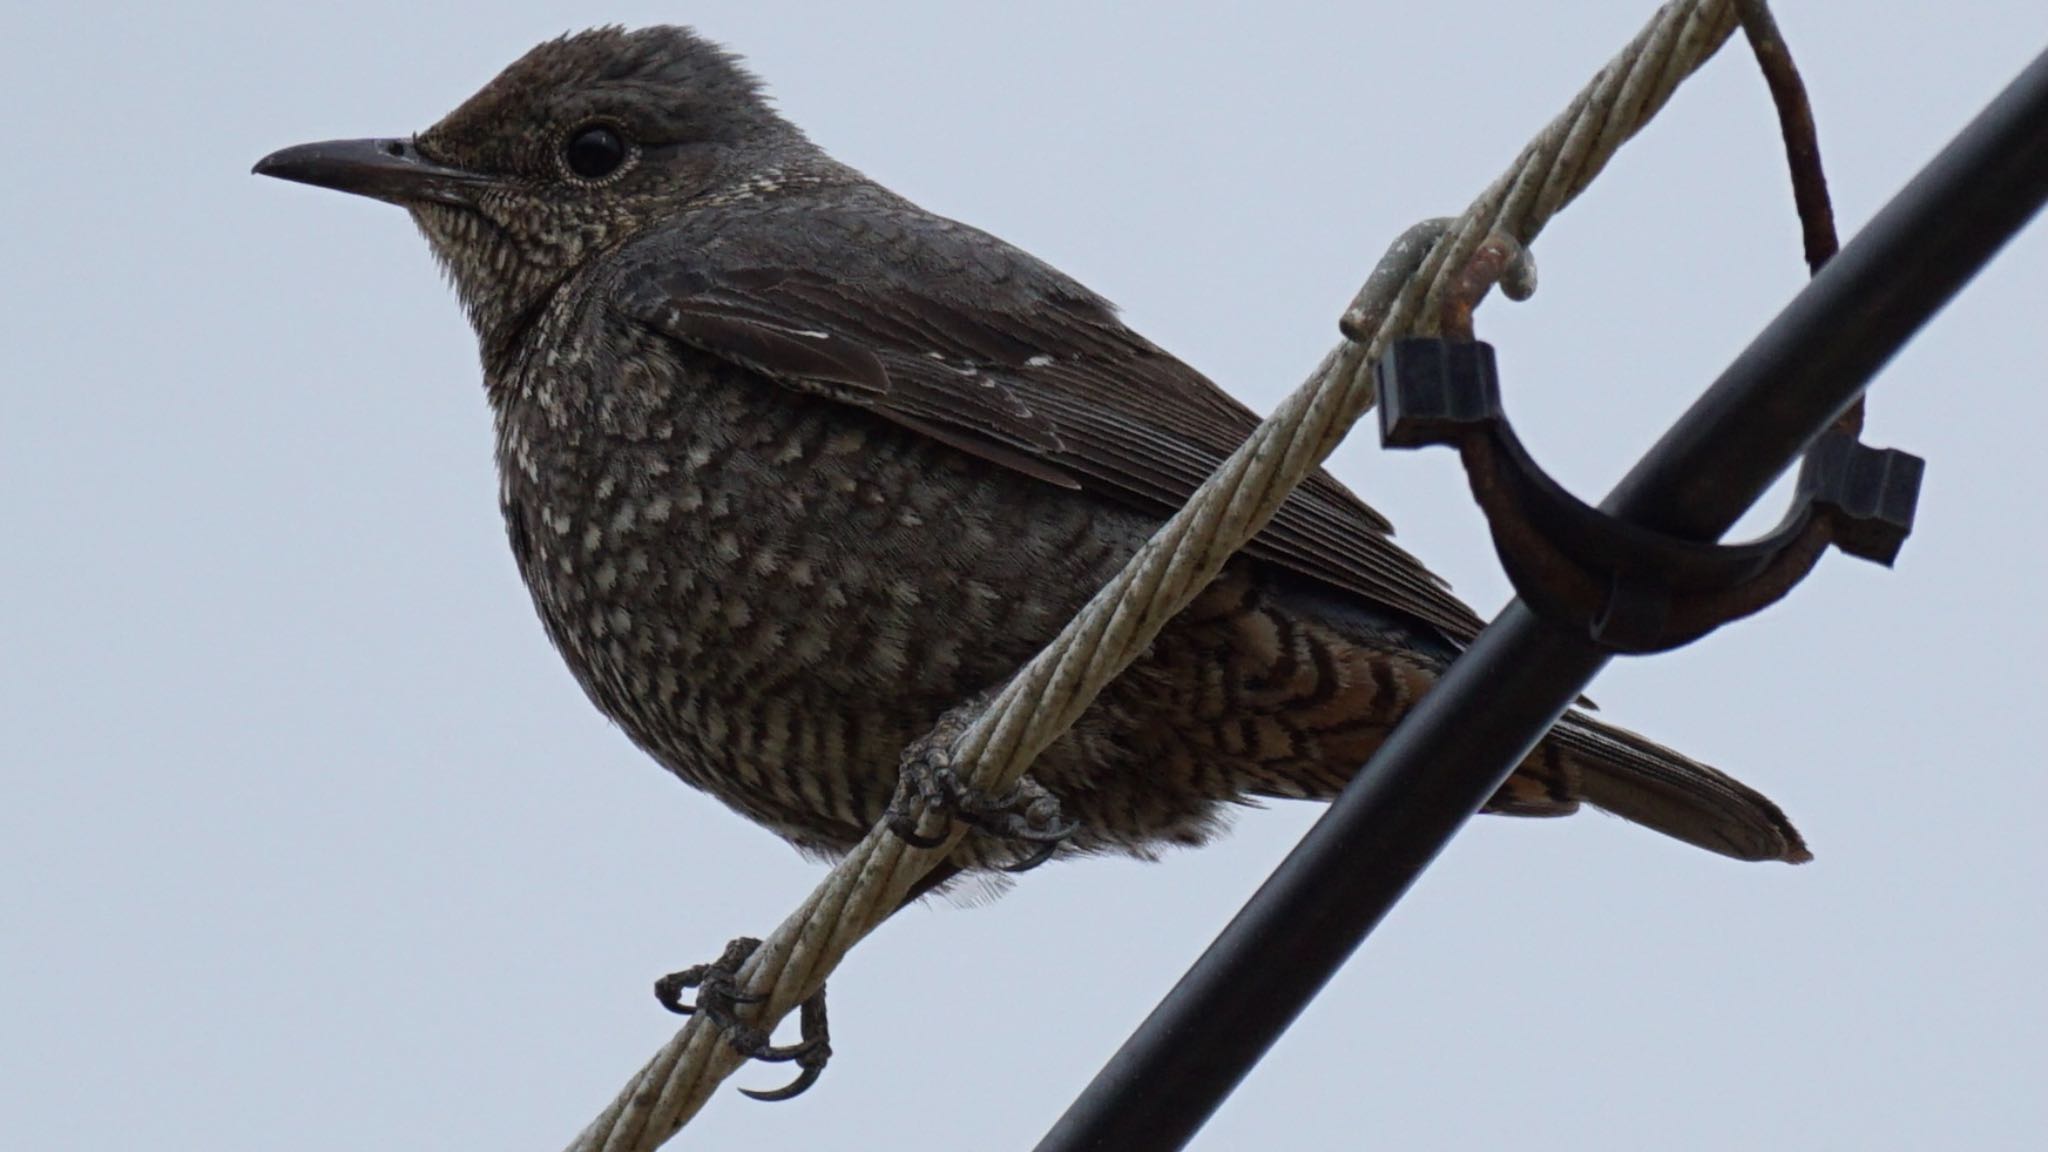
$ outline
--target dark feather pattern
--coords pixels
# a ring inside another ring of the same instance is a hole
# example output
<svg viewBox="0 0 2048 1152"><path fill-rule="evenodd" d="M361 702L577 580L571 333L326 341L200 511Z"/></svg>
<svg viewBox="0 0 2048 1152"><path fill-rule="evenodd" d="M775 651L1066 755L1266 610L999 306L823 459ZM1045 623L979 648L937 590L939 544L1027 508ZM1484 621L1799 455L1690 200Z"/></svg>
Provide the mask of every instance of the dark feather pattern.
<svg viewBox="0 0 2048 1152"><path fill-rule="evenodd" d="M686 218L700 244L665 233L658 248L621 253L615 297L635 321L794 389L861 407L974 455L1047 482L1096 491L1162 518L1175 511L1256 426L1259 417L1199 373L1127 328L1107 302L1029 255L962 224L934 229L933 218L877 190L802 205L803 230L791 229L789 199L703 211ZM1483 623L1416 559L1391 542L1388 522L1321 470L1295 492L1247 551L1426 624L1462 646ZM903 227L912 212L919 228Z"/></svg>
<svg viewBox="0 0 2048 1152"><path fill-rule="evenodd" d="M735 58L682 28L601 29L543 44L415 140L332 142L277 152L258 171L404 203L449 273L478 336L496 428L500 504L519 571L548 634L595 705L668 770L805 850L835 856L867 836L899 790L904 749L994 688L1044 645L1253 430L1257 417L1204 377L1125 327L1105 300L1015 246L919 208L828 157L772 109ZM1329 800L1340 792L1476 633L1481 621L1390 537L1389 523L1320 471L1031 766L1029 789L1075 825L1061 856L1203 843L1235 803L1264 797ZM1572 713L1526 758L1486 808L1521 815L1563 815L1585 802L1737 859L1805 860L1808 851L1781 811L1755 791L1673 750ZM1015 837L993 824L959 842L944 868L980 871L1020 858Z"/></svg>

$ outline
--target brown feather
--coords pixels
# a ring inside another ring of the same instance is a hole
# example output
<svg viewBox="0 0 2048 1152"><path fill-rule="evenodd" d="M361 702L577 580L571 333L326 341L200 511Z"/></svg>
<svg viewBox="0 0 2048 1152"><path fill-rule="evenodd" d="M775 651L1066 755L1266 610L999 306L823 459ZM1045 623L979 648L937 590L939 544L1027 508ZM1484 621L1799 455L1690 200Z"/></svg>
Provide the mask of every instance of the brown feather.
<svg viewBox="0 0 2048 1152"><path fill-rule="evenodd" d="M1164 518L1178 508L1255 427L1259 418L1205 377L1123 325L1110 305L1040 265L1028 269L1047 285L1004 283L1005 269L970 263L920 268L887 279L868 274L855 292L822 271L764 265L757 249L735 266L721 266L713 245L688 266L640 265L622 293L631 316L683 343L744 366L786 386L857 405L957 448L1046 482L1088 488ZM1414 557L1391 542L1388 522L1320 469L1290 497L1247 552L1416 619L1460 646L1476 635L1483 622ZM949 277L992 282L1009 293L947 294ZM887 379L879 383L865 371L870 357Z"/></svg>

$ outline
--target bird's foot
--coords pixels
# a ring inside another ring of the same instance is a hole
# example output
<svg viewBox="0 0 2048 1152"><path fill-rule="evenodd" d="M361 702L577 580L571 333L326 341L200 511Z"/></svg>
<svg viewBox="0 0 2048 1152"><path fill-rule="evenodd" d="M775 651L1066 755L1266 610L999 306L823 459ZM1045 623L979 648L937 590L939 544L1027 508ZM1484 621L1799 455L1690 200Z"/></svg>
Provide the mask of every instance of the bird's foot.
<svg viewBox="0 0 2048 1152"><path fill-rule="evenodd" d="M760 946L760 940L743 936L730 942L719 959L664 976L655 983L655 996L668 1010L686 1016L702 1012L722 1033L735 1050L747 1058L770 1063L796 1063L799 1076L783 1088L763 1091L741 1089L743 1094L760 1101L783 1101L801 1094L817 1081L831 1056L824 991L822 987L800 1006L801 1041L792 1045L774 1046L767 1032L737 1019L737 1005L762 1003L768 997L743 991L738 982L739 969ZM697 990L695 1003L686 1003L681 997L685 989Z"/></svg>
<svg viewBox="0 0 2048 1152"><path fill-rule="evenodd" d="M887 813L890 829L905 842L920 849L936 848L946 841L953 819L994 839L1023 846L1020 858L1002 869L1011 872L1027 871L1049 860L1080 826L1064 817L1057 797L1027 774L1007 788L994 792L981 789L961 777L948 751L954 733L943 723L910 747L904 757L898 787ZM920 806L925 816L936 815L941 818L936 832L928 833L920 829Z"/></svg>

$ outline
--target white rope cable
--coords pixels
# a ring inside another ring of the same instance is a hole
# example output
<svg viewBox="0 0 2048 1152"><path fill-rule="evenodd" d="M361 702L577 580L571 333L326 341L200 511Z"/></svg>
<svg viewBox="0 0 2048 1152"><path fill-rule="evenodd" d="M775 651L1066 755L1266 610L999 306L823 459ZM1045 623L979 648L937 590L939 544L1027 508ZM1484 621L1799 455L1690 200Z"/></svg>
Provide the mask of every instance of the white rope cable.
<svg viewBox="0 0 2048 1152"><path fill-rule="evenodd" d="M1738 24L1731 0L1675 0L1659 9L1646 26L1428 250L1404 236L1344 314L1345 340L1041 652L964 723L940 726L953 738L920 740L975 787L998 793L1022 776L1036 756L1074 723L1096 696L1272 517L1291 490L1316 468L1374 401L1370 366L1392 340L1429 329L1450 285L1488 235L1497 231L1526 243L1600 172L1616 150L1660 111L1674 89L1718 50ZM742 966L739 986L767 999L753 1007L752 1023L769 1029L818 989L852 946L894 912L915 883L940 862L965 833L958 825L938 848L913 848L883 825L871 830ZM684 1126L728 1075L747 1062L701 1012L689 1020L570 1146L570 1152L651 1152Z"/></svg>

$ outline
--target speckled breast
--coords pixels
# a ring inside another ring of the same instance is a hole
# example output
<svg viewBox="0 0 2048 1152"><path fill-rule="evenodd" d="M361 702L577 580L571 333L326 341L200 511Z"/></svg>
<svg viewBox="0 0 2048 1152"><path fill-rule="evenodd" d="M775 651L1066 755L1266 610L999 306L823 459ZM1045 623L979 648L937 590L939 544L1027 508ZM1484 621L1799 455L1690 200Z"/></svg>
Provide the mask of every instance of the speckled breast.
<svg viewBox="0 0 2048 1152"><path fill-rule="evenodd" d="M950 706L1012 673L1140 543L1150 524L1061 491L1014 478L855 410L790 392L622 325L598 322L494 388L504 515L518 564L550 635L595 703L671 771L801 845L831 850L852 844L873 823L890 797L900 750Z"/></svg>

